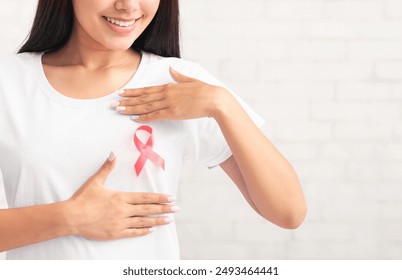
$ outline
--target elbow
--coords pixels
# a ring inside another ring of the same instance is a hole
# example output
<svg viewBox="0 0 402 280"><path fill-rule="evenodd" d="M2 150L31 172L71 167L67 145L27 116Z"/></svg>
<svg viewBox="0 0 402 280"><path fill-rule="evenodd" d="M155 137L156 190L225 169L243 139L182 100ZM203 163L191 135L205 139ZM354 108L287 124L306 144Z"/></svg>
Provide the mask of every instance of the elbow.
<svg viewBox="0 0 402 280"><path fill-rule="evenodd" d="M262 215L264 218L278 226L285 229L292 230L299 228L302 224L306 216L307 212L307 205L304 203L299 203L299 205L295 206L290 206L286 208L282 208L281 214L272 216L273 215ZM261 212L260 215L262 214Z"/></svg>
<svg viewBox="0 0 402 280"><path fill-rule="evenodd" d="M286 217L284 224L281 226L286 229L293 230L299 228L302 224L306 216L307 212L307 207L305 203L304 205L300 206L297 209L293 209L290 214L289 212L287 219Z"/></svg>

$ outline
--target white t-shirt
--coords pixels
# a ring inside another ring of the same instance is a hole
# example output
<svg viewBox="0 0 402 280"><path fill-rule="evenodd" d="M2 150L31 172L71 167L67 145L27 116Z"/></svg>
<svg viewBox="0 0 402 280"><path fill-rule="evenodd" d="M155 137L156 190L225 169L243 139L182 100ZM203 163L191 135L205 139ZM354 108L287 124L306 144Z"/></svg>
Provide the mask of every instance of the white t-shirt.
<svg viewBox="0 0 402 280"><path fill-rule="evenodd" d="M139 176L135 174L134 165L140 155L133 141L133 134L141 124L132 121L129 116L120 114L110 107L110 102L121 99L116 95L112 94L99 98L86 100L70 98L57 92L49 83L44 73L41 60L43 54L35 53L25 53L4 58L0 62L0 168L3 174L6 197L10 208L52 203L68 199L86 180L98 170L112 150L117 156L116 166L106 183L106 187L119 191L138 192L155 192L176 195L182 163L187 160L194 160L210 167L218 165L230 157L231 152L215 120L208 118L180 121L162 121L147 123L153 130L154 143L153 150L165 160L165 170L148 160ZM94 241L78 236L67 236L11 250L7 254L7 259L179 259L179 250L175 223L157 228L153 233L143 237L122 239L113 241ZM136 88L173 83L168 70L169 66L184 74L215 85L223 85L197 64L175 58L164 58L143 52L141 62L136 73L124 88ZM263 123L262 119L240 101L255 122L259 126Z"/></svg>

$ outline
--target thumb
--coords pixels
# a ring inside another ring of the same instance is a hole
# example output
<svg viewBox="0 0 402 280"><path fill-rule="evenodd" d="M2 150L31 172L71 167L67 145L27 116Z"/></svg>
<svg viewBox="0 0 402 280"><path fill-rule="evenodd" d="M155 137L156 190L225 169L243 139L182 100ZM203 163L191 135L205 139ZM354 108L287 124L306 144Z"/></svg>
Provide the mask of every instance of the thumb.
<svg viewBox="0 0 402 280"><path fill-rule="evenodd" d="M116 156L115 155L112 151L107 159L96 173L96 174L93 176L98 178L103 182L101 183L105 183L106 180L112 171L115 165L115 160Z"/></svg>
<svg viewBox="0 0 402 280"><path fill-rule="evenodd" d="M174 81L178 82L176 83L182 83L198 81L196 79L186 76L178 72L171 67L169 67L169 70L170 74Z"/></svg>

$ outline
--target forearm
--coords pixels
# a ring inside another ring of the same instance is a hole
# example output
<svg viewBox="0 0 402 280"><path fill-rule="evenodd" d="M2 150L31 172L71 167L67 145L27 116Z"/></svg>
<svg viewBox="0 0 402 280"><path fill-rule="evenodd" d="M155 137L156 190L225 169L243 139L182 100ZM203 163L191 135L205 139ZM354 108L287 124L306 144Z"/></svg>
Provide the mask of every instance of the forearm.
<svg viewBox="0 0 402 280"><path fill-rule="evenodd" d="M303 219L306 211L306 207L302 191L297 176L292 167L288 162L265 136L254 124L250 118L237 101L229 94L221 93L222 97L214 115L231 150L244 180L246 189L253 203L260 214L277 225L288 228L293 228L298 226Z"/></svg>
<svg viewBox="0 0 402 280"><path fill-rule="evenodd" d="M65 202L60 202L51 204L10 209L0 209L0 251L4 251L52 239L69 234L69 230L66 215L66 211L67 207Z"/></svg>

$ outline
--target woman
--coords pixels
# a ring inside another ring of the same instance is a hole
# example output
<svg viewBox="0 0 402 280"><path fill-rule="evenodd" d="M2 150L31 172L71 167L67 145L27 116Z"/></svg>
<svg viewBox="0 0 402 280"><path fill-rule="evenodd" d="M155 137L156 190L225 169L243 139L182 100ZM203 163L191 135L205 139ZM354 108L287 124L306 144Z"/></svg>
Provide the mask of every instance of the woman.
<svg viewBox="0 0 402 280"><path fill-rule="evenodd" d="M40 0L30 36L18 55L3 59L0 64L0 165L3 174L9 209L0 210L0 251L7 251L7 259L175 259L179 257L177 237L172 214L180 209L174 205L181 165L185 160L196 160L210 167L219 165L233 181L256 212L273 223L284 228L297 228L305 218L306 206L297 176L290 165L258 128L262 120L222 84L196 64L179 59L178 0Z"/></svg>

